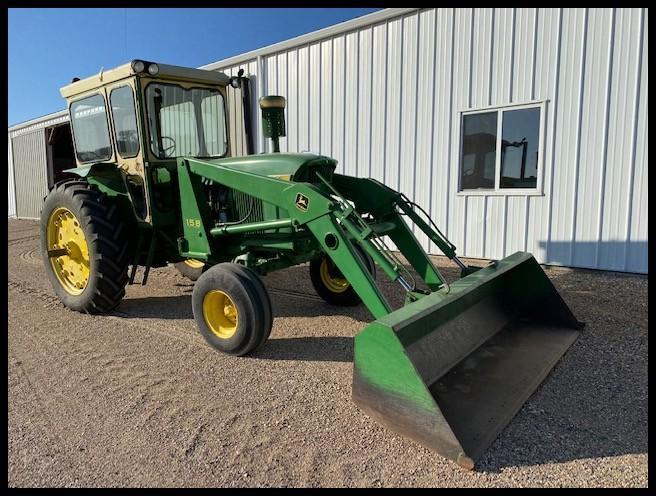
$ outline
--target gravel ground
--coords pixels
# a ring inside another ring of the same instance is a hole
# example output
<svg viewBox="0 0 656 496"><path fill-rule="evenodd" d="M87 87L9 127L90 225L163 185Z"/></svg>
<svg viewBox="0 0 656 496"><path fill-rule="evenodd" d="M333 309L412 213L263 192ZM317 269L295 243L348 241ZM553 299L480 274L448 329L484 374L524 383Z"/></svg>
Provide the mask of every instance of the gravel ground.
<svg viewBox="0 0 656 496"><path fill-rule="evenodd" d="M153 269L147 287L129 286L126 298L112 315L92 316L68 311L57 301L42 268L35 221L8 221L8 481L10 486L431 486L543 486L646 487L648 483L648 322L646 277L556 268L545 269L578 318L588 323L581 336L479 462L478 471L469 472L372 421L351 402L352 338L371 318L364 307L342 309L324 304L311 289L305 266L268 275L265 279L276 315L270 341L250 358L234 358L212 351L196 331L190 308L191 284L172 268ZM456 275L440 257L436 262L449 279Z"/></svg>

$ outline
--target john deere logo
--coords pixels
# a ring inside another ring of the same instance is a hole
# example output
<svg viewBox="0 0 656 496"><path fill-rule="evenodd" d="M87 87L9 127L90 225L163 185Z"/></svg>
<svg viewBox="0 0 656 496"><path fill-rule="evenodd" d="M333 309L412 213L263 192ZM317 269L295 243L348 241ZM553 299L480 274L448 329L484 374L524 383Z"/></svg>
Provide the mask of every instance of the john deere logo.
<svg viewBox="0 0 656 496"><path fill-rule="evenodd" d="M309 198L304 195L300 193L298 193L296 197L295 204L298 209L302 211L307 211L309 204Z"/></svg>

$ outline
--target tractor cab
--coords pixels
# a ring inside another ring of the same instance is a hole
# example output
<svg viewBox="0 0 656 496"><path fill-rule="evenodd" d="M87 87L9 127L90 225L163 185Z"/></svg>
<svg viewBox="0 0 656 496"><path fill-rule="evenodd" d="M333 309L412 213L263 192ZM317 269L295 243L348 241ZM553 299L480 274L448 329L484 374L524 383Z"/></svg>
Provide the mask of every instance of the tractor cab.
<svg viewBox="0 0 656 496"><path fill-rule="evenodd" d="M223 73L136 60L84 79L77 79L60 90L68 105L77 169L70 171L80 176L92 169L96 172L104 168L119 169L135 207L135 214L144 222L153 223L153 213L169 211L174 206L167 203L165 183L170 180L178 157L215 159L234 155L229 138L228 86L239 87L242 77L229 77ZM165 186L153 188L154 183Z"/></svg>

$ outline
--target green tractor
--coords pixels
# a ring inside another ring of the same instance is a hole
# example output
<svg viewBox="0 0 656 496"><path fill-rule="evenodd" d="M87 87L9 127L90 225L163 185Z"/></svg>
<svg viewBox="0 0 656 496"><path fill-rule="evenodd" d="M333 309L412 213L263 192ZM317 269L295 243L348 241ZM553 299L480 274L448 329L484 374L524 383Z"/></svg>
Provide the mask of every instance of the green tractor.
<svg viewBox="0 0 656 496"><path fill-rule="evenodd" d="M261 275L309 262L309 276L317 293L332 305L365 305L375 319L354 337L353 400L372 417L469 469L575 340L582 324L576 319L531 254L519 252L478 270L459 261L454 247L415 202L375 180L338 175L334 158L308 153L279 153L278 139L285 134L283 97L271 96L260 98L264 135L272 139L274 153L239 156L233 150L227 117L228 86L239 87L243 79L221 73L136 60L61 88L68 105L78 167L67 171L76 177L56 184L45 200L41 216L41 244L45 269L58 297L69 309L92 313L110 312L119 304L140 266L144 285L150 269L176 263L195 283L192 295L193 315L200 333L211 346L224 353L244 356L264 345L272 328L273 308ZM459 280L447 282L418 242L408 223L412 223L462 270ZM376 283L376 270L399 285L406 303L394 310Z"/></svg>

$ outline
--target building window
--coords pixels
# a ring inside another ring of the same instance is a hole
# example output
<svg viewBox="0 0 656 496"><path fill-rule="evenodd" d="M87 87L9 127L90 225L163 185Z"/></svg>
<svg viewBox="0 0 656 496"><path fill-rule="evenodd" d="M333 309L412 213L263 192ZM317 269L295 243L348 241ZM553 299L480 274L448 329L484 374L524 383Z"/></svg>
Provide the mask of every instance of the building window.
<svg viewBox="0 0 656 496"><path fill-rule="evenodd" d="M540 162L542 105L530 105L462 112L461 122L460 191L466 192L479 190L485 192L516 192L520 189L537 191L538 185L538 175Z"/></svg>
<svg viewBox="0 0 656 496"><path fill-rule="evenodd" d="M70 105L70 113L77 157L81 163L90 162L98 162L109 160L112 156L112 150L108 126L105 100L102 95L97 94L74 102Z"/></svg>
<svg viewBox="0 0 656 496"><path fill-rule="evenodd" d="M115 132L115 136L118 153L124 158L136 156L140 148L133 92L131 86L122 86L111 91L110 97L110 101Z"/></svg>

